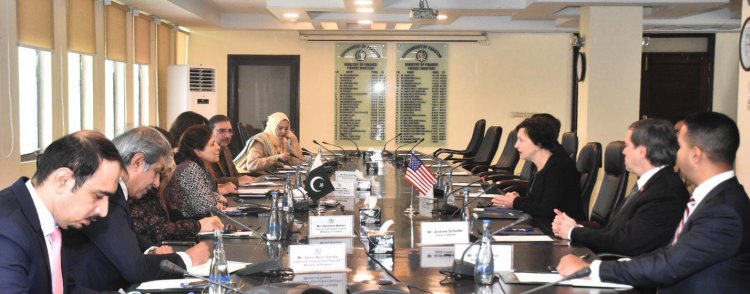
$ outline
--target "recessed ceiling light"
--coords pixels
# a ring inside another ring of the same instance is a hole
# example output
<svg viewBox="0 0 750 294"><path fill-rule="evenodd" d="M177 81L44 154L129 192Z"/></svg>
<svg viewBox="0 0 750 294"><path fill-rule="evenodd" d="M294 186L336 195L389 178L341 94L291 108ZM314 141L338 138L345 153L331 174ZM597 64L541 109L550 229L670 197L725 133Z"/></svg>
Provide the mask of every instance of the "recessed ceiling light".
<svg viewBox="0 0 750 294"><path fill-rule="evenodd" d="M397 23L394 28L397 30L409 30L411 28L412 24L410 23Z"/></svg>
<svg viewBox="0 0 750 294"><path fill-rule="evenodd" d="M372 5L373 3L373 1L369 0L358 0L354 1L354 4L357 5Z"/></svg>
<svg viewBox="0 0 750 294"><path fill-rule="evenodd" d="M289 13L285 13L284 12L283 17L288 18L299 18L299 14L297 13L291 12L287 12Z"/></svg>
<svg viewBox="0 0 750 294"><path fill-rule="evenodd" d="M371 13L375 10L373 8L369 7L361 7L356 9L356 11L360 13Z"/></svg>
<svg viewBox="0 0 750 294"><path fill-rule="evenodd" d="M443 14L439 15L438 14L437 19L442 20L444 20L448 18L447 15L441 15Z"/></svg>
<svg viewBox="0 0 750 294"><path fill-rule="evenodd" d="M359 20L358 23L361 24L365 25L368 24L372 24L372 20Z"/></svg>

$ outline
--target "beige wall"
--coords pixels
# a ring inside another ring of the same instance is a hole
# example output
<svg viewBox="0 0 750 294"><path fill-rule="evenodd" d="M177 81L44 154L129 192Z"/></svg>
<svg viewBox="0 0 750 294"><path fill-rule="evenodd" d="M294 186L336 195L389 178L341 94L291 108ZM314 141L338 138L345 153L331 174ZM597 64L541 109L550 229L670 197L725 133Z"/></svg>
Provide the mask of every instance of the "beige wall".
<svg viewBox="0 0 750 294"><path fill-rule="evenodd" d="M571 52L567 34L491 34L486 45L471 43L454 43L449 46L450 57L448 87L448 147L463 148L471 135L470 130L477 119L486 118L488 125L498 125L504 128L503 142L507 132L520 122L520 118L510 118L510 112L549 112L560 118L566 131L570 127ZM302 145L310 148L312 139L333 141L334 127L334 43L300 41L297 32L221 31L192 30L190 38L189 63L217 66L218 113L227 113L227 54L300 55L300 96ZM388 61L387 80L387 138L395 134L395 43L390 42L387 48Z"/></svg>
<svg viewBox="0 0 750 294"><path fill-rule="evenodd" d="M738 84L737 107L737 122L740 129L740 134L741 142L736 162L736 171L739 181L744 184L746 192L750 192L750 104L750 72L744 71L738 62L735 66L739 73ZM747 4L743 2L743 22L750 14L750 8Z"/></svg>
<svg viewBox="0 0 750 294"><path fill-rule="evenodd" d="M715 40L713 101L712 110L723 113L736 120L737 118L737 100L738 94L737 90L739 55L738 50L739 34L735 32L730 33L717 33Z"/></svg>

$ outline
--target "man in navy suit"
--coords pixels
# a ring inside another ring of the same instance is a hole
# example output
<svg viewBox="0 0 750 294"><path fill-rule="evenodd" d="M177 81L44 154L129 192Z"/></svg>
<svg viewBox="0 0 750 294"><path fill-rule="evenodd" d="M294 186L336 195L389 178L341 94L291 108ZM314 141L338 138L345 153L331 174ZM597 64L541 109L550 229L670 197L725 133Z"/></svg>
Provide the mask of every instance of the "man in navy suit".
<svg viewBox="0 0 750 294"><path fill-rule="evenodd" d="M3 292L18 293L46 293L63 294L64 288L60 257L60 228L79 228L89 225L97 218L106 216L108 209L108 199L117 189L117 181L122 169L122 160L114 145L100 133L92 131L81 131L63 137L51 143L37 160L37 168L32 180L22 177L11 186L0 192L0 250L3 256L0 260L0 284Z"/></svg>
<svg viewBox="0 0 750 294"><path fill-rule="evenodd" d="M697 186L684 211L683 217L674 234L673 240L667 247L625 262L609 261L594 261L591 265L570 254L562 258L557 268L563 276L591 266L591 279L647 287L658 287L660 293L732 293L750 288L750 212L750 199L735 177L733 167L739 143L739 132L735 123L722 113L694 113L686 117L684 125L680 127L678 141L680 147L677 154L677 165L685 178Z"/></svg>
<svg viewBox="0 0 750 294"><path fill-rule="evenodd" d="M620 208L614 212L611 220L602 228L591 228L578 225L575 220L558 211L552 226L554 234L563 239L571 240L572 244L585 246L596 252L614 253L629 256L635 256L650 252L667 244L672 238L672 234L682 217L682 211L688 201L689 195L679 176L674 170L675 158L678 146L672 123L659 119L644 119L632 123L625 136L624 161L627 169L639 177L632 193L624 201Z"/></svg>
<svg viewBox="0 0 750 294"><path fill-rule="evenodd" d="M65 230L63 248L65 254L64 269L75 280L76 284L97 291L114 291L134 283L152 280L183 277L179 274L162 271L159 264L162 260L168 260L184 268L205 263L209 256L209 247L204 243L199 243L184 252L173 253L169 247L164 254L144 254L133 228L127 197L139 198L152 188L158 188L160 184L160 176L172 155L171 147L165 138L155 129L148 127L133 128L112 140L123 159L126 171L119 183L117 191L109 200L108 217L80 230Z"/></svg>

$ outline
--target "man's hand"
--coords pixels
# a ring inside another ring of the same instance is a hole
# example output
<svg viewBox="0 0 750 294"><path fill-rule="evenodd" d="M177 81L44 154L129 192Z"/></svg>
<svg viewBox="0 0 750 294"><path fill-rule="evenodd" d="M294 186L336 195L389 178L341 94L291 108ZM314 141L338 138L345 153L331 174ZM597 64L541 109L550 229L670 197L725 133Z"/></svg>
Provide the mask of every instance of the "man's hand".
<svg viewBox="0 0 750 294"><path fill-rule="evenodd" d="M586 262L582 259L572 254L569 254L563 257L562 257L557 267L557 271L559 272L561 276L567 276L577 271L586 267L590 266L590 264Z"/></svg>
<svg viewBox="0 0 750 294"><path fill-rule="evenodd" d="M150 254L169 254L174 253L172 247L165 245L158 247L148 253Z"/></svg>
<svg viewBox="0 0 750 294"><path fill-rule="evenodd" d="M184 251L191 259L193 266L200 265L205 263L209 260L210 254L210 249L208 245L204 242L200 242L194 246Z"/></svg>
<svg viewBox="0 0 750 294"><path fill-rule="evenodd" d="M572 229L577 226L576 221L563 212L557 209L554 209L556 216L552 223L552 230L554 234L558 237L563 239L570 240L570 233Z"/></svg>
<svg viewBox="0 0 750 294"><path fill-rule="evenodd" d="M212 216L210 217L205 217L199 220L200 226L200 232L211 232L216 228L223 229L224 225L221 221L217 216Z"/></svg>

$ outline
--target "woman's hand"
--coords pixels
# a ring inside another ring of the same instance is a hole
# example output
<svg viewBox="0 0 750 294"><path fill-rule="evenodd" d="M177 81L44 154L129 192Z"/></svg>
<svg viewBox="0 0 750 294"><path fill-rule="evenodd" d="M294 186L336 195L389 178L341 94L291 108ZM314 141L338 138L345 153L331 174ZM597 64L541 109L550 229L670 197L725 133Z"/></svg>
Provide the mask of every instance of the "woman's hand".
<svg viewBox="0 0 750 294"><path fill-rule="evenodd" d="M218 192L223 195L233 193L237 193L237 188L234 183L230 182L226 182L228 183L220 184L218 186Z"/></svg>
<svg viewBox="0 0 750 294"><path fill-rule="evenodd" d="M518 196L519 198L519 194L516 192L509 192L503 195L497 195L493 197L492 202L494 206L504 208L513 208L513 203Z"/></svg>
<svg viewBox="0 0 750 294"><path fill-rule="evenodd" d="M210 217L205 217L199 220L200 226L200 232L211 232L216 228L223 229L224 225L221 221L217 216L212 216Z"/></svg>

